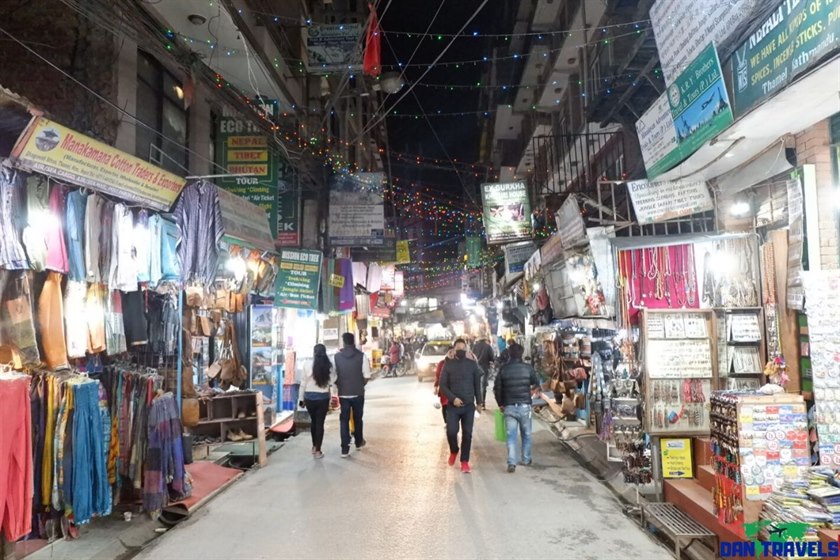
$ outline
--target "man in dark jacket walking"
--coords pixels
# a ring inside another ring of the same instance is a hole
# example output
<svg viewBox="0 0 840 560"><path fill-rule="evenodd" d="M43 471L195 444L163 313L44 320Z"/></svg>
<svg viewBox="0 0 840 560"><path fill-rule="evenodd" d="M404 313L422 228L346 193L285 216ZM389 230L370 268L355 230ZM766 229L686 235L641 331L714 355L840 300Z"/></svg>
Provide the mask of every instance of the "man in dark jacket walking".
<svg viewBox="0 0 840 560"><path fill-rule="evenodd" d="M337 378L336 383L340 405L341 458L349 457L351 439L350 426L350 415L353 414L355 444L358 450L366 445L363 435L363 416L365 387L371 376L371 367L366 355L355 347L355 336L351 333L343 333L342 338L344 346L334 357L335 367Z"/></svg>
<svg viewBox="0 0 840 560"><path fill-rule="evenodd" d="M521 361L525 349L520 345L515 343L508 347L508 351L510 358L507 364L503 366L497 375L494 385L494 396L500 408L504 412L508 451L507 470L510 474L514 472L518 461L517 450L517 429L521 435L521 464L528 466L532 461L531 451L532 445L532 395L539 387L539 380L533 367Z"/></svg>
<svg viewBox="0 0 840 560"><path fill-rule="evenodd" d="M491 369L491 365L494 361L494 355L493 350L485 337L480 337L473 348L473 352L479 365L482 370L481 398L482 402L486 402L486 395Z"/></svg>
<svg viewBox="0 0 840 560"><path fill-rule="evenodd" d="M463 430L460 450L461 456L461 472L466 473L472 472L469 464L473 426L475 418L476 405L482 406L481 393L481 371L476 361L467 358L466 343L463 339L459 339L454 342L455 352L455 358L444 363L440 381L440 392L448 399L447 414L447 437L450 448L449 465L454 465L459 451L458 438L459 425Z"/></svg>

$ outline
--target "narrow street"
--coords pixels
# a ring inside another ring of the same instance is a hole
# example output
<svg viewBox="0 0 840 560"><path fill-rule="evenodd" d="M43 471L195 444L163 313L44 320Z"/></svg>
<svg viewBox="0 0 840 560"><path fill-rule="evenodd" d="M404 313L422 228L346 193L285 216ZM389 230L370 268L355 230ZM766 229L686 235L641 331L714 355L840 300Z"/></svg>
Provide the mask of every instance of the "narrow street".
<svg viewBox="0 0 840 560"><path fill-rule="evenodd" d="M309 434L297 437L272 456L268 467L245 477L188 521L154 543L136 558L144 559L380 558L525 558L588 559L637 557L653 560L672 556L623 514L620 505L606 487L583 469L556 441L552 434L535 421L533 467L519 467L514 474L505 473L505 447L494 439L492 415L488 413L477 421L473 450L473 473L465 475L446 465L447 450L440 411L433 407L432 385L407 378L376 380L367 391L365 434L368 446L345 459L339 457L337 413L328 417L324 460L311 459Z"/></svg>

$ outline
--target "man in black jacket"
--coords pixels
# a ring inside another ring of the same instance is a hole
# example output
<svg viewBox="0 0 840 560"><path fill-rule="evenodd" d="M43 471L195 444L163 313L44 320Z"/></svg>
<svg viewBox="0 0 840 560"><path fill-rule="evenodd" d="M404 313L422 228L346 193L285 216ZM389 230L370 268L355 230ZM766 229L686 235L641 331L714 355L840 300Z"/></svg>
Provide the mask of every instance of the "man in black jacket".
<svg viewBox="0 0 840 560"><path fill-rule="evenodd" d="M532 441L532 395L539 387L539 380L533 367L522 361L524 349L521 345L515 343L508 347L510 359L508 363L502 367L497 376L494 385L494 395L499 406L504 413L508 447L507 470L510 474L515 472L517 461L517 428L521 435L522 445L521 461L523 465L529 466L532 461L531 453Z"/></svg>
<svg viewBox="0 0 840 560"><path fill-rule="evenodd" d="M491 372L491 365L494 360L493 350L485 337L480 337L473 348L473 352L479 365L482 370L481 401L486 402L486 392L488 384L488 380Z"/></svg>
<svg viewBox="0 0 840 560"><path fill-rule="evenodd" d="M458 440L459 424L462 424L463 430L460 450L461 454L461 472L466 473L472 472L469 464L473 426L475 418L476 405L482 406L481 393L481 371L476 361L467 358L466 343L463 339L459 339L454 342L455 354L454 359L448 360L444 364L440 380L440 392L448 399L447 414L447 437L450 448L449 465L454 465L459 451Z"/></svg>

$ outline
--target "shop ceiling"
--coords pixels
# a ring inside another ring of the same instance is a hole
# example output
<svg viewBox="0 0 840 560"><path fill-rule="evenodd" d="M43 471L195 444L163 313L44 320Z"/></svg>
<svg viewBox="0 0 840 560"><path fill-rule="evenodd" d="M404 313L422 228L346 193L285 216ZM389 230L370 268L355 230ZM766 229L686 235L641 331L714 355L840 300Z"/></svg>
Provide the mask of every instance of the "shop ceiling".
<svg viewBox="0 0 840 560"><path fill-rule="evenodd" d="M674 169L657 177L656 180L710 180L733 170L746 163L788 134L795 134L840 111L840 56L831 61L802 79L791 85L739 120L709 143L703 146L688 159Z"/></svg>
<svg viewBox="0 0 840 560"><path fill-rule="evenodd" d="M148 10L160 17L176 34L176 41L201 56L204 63L209 67L220 74L240 91L246 92L252 97L259 95L278 100L282 107L289 107L290 101L273 81L271 75L262 63L256 51L260 47L246 43L245 34L241 32L221 1L211 2L204 0L162 0L154 4L145 4ZM243 14L243 19L251 14Z"/></svg>

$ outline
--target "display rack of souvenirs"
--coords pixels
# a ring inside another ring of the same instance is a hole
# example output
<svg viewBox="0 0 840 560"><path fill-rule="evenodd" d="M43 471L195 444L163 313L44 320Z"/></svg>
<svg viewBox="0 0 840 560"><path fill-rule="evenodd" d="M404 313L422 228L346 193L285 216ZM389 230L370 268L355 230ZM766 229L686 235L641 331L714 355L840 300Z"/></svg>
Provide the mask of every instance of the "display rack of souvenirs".
<svg viewBox="0 0 840 560"><path fill-rule="evenodd" d="M716 383L716 369L713 358L712 312L704 310L648 310L643 310L642 319L646 404L645 417L646 431L652 435L703 435L709 432L708 397Z"/></svg>
<svg viewBox="0 0 840 560"><path fill-rule="evenodd" d="M715 308L718 357L718 368L722 389L731 390L756 390L763 384L765 362L763 358L765 354L764 345L763 310L759 307L749 308Z"/></svg>
<svg viewBox="0 0 840 560"><path fill-rule="evenodd" d="M760 510L758 503L769 498L773 491L785 483L800 478L809 465L806 410L801 396L792 394L767 395L748 392L716 391L711 396L711 439L715 485L713 492L715 511L723 523L753 522L757 520Z"/></svg>
<svg viewBox="0 0 840 560"><path fill-rule="evenodd" d="M804 470L801 477L786 481L773 491L769 498L764 503L758 526L761 530L759 536L766 541L770 537L769 533L773 528L784 527L789 530L795 528L800 534L787 536L801 541L812 542L819 540L818 530L822 528L836 530L840 529L840 484L836 477L836 472L827 467L812 467Z"/></svg>

